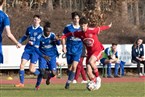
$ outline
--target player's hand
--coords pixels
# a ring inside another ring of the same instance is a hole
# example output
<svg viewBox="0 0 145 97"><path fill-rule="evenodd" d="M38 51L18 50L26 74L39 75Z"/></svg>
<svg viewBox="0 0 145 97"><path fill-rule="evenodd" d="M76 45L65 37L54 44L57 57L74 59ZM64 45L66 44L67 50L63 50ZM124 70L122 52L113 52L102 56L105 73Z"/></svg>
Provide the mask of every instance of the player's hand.
<svg viewBox="0 0 145 97"><path fill-rule="evenodd" d="M23 45L22 44L18 42L16 45L17 48L19 48Z"/></svg>
<svg viewBox="0 0 145 97"><path fill-rule="evenodd" d="M111 27L112 26L112 22L107 26Z"/></svg>
<svg viewBox="0 0 145 97"><path fill-rule="evenodd" d="M43 57L46 61L50 61L50 57L45 55L43 55Z"/></svg>
<svg viewBox="0 0 145 97"><path fill-rule="evenodd" d="M29 44L32 45L33 45L33 42L32 41L28 41Z"/></svg>

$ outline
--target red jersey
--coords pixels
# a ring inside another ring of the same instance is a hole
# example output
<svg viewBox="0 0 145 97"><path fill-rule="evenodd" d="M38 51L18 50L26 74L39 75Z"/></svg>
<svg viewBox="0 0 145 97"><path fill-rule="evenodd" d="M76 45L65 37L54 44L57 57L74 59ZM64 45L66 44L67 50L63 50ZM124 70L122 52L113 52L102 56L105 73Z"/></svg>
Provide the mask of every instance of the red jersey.
<svg viewBox="0 0 145 97"><path fill-rule="evenodd" d="M101 32L99 31L105 30L111 28L108 26L100 26L102 27L90 28L86 28L88 29L84 32L82 31L78 31L74 33L70 33L66 34L63 36L61 37L64 38L70 36L72 36L80 38L86 47L87 51L87 53L89 56L93 54L93 53L97 51L98 52L100 52L105 49L104 48L103 46L98 39L97 35Z"/></svg>

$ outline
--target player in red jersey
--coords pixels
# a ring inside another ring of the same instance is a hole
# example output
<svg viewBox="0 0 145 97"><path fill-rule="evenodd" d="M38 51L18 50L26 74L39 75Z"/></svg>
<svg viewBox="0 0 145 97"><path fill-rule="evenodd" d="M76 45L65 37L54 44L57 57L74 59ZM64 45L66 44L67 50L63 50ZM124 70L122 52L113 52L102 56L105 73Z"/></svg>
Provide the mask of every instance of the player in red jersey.
<svg viewBox="0 0 145 97"><path fill-rule="evenodd" d="M71 32L66 34L61 37L62 39L68 37L68 36L72 36L80 38L86 47L87 51L87 57L86 62L87 66L85 67L87 67L87 71L88 77L90 81L94 81L96 84L96 89L99 89L101 86L101 77L100 79L98 69L96 63L98 61L99 61L102 55L102 52L104 49L103 45L102 45L98 39L97 35L101 32L100 31L108 29L112 26L112 22L110 25L106 26L97 27L91 28L88 27L88 19L84 17L82 17L79 22L80 26L81 26L81 30L79 31L74 32L76 33L71 33Z"/></svg>

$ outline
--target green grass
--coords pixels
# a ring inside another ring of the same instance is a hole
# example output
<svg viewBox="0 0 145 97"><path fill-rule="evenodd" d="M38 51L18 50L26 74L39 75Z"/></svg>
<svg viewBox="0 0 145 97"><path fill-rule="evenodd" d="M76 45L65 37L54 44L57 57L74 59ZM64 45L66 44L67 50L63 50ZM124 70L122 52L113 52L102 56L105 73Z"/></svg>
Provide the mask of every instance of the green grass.
<svg viewBox="0 0 145 97"><path fill-rule="evenodd" d="M88 91L86 88L85 84L71 84L71 86L69 90L65 90L64 88L64 84L52 84L48 86L44 85L45 84L41 85L41 87L39 91L35 91L34 89L34 85L30 85L30 84L25 85L25 88L16 88L12 86L14 85L0 85L0 97L145 97L145 83L137 82L139 83L103 83L101 88L99 90L93 91Z"/></svg>

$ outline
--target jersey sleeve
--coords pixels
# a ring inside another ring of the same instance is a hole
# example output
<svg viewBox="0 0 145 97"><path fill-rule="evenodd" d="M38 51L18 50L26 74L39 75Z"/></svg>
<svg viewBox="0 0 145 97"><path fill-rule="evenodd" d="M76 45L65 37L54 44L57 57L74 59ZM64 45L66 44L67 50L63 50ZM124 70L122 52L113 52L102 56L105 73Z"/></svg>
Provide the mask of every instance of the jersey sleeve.
<svg viewBox="0 0 145 97"><path fill-rule="evenodd" d="M23 42L28 38L29 34L29 28L27 28L25 34L24 36L23 34L23 37L19 39L19 43L22 43Z"/></svg>
<svg viewBox="0 0 145 97"><path fill-rule="evenodd" d="M10 21L8 15L6 15L4 19L4 26L10 26Z"/></svg>
<svg viewBox="0 0 145 97"><path fill-rule="evenodd" d="M95 30L95 31L98 35L101 31L106 30L110 28L109 26L100 26L102 27L97 27Z"/></svg>
<svg viewBox="0 0 145 97"><path fill-rule="evenodd" d="M68 33L68 29L69 28L65 27L62 33L63 35Z"/></svg>

